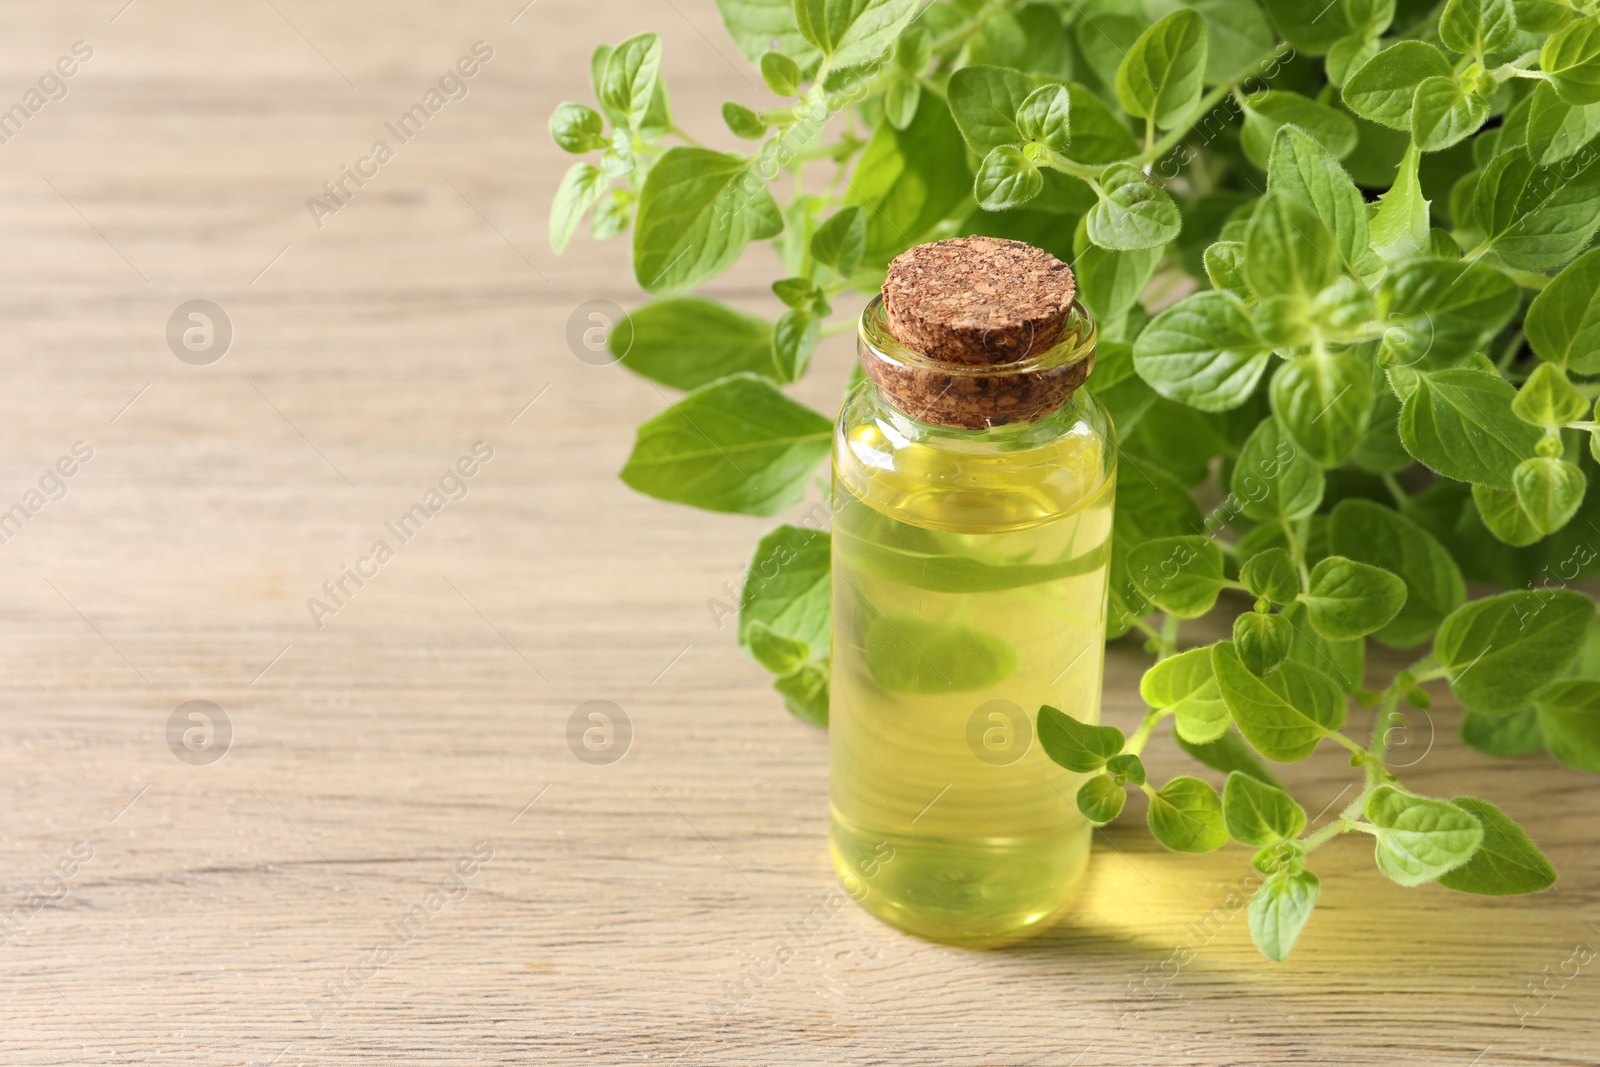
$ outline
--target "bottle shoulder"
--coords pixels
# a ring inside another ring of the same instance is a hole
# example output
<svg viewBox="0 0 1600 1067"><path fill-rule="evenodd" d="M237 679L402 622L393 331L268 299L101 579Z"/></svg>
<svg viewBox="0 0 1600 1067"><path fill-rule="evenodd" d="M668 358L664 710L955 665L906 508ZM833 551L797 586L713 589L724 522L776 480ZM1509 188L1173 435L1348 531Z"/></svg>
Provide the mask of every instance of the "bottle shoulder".
<svg viewBox="0 0 1600 1067"><path fill-rule="evenodd" d="M1116 476L1116 432L1104 407L1087 392L1079 389L1061 408L1042 419L975 431L951 429L920 422L891 406L870 381L852 391L841 410L834 441L835 489L898 519L929 528L971 532L1010 530L1042 524L1100 505L1108 505Z"/></svg>

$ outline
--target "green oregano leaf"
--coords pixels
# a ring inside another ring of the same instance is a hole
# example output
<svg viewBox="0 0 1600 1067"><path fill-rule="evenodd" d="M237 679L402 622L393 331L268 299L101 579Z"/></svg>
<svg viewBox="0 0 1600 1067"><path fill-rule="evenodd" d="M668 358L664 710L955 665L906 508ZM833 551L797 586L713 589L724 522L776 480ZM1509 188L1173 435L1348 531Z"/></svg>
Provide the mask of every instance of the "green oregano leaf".
<svg viewBox="0 0 1600 1067"><path fill-rule="evenodd" d="M1309 871L1277 870L1268 876L1257 889L1248 906L1248 917L1252 940L1267 958L1280 962L1286 959L1315 907L1320 894L1320 881Z"/></svg>
<svg viewBox="0 0 1600 1067"><path fill-rule="evenodd" d="M1600 248L1584 255L1569 265L1533 300L1526 317L1525 328L1530 345L1541 359L1581 374L1600 373Z"/></svg>
<svg viewBox="0 0 1600 1067"><path fill-rule="evenodd" d="M865 254L867 235L867 221L865 209L853 205L842 208L816 229L811 240L810 248L813 259L818 263L830 268L841 278L847 278L855 273Z"/></svg>
<svg viewBox="0 0 1600 1067"><path fill-rule="evenodd" d="M1140 757L1134 753L1122 753L1111 757L1106 761L1105 770L1119 782L1140 786L1146 784L1146 771Z"/></svg>
<svg viewBox="0 0 1600 1067"><path fill-rule="evenodd" d="M565 174L552 203L549 232L552 250L559 254L566 247L585 214L605 192L610 180L595 166L584 161L574 164Z"/></svg>
<svg viewBox="0 0 1600 1067"><path fill-rule="evenodd" d="M1264 0L1264 4L1279 32L1297 50L1313 56L1324 54L1335 40L1352 32L1352 27L1340 3L1331 3L1320 6L1306 3L1302 0Z"/></svg>
<svg viewBox="0 0 1600 1067"><path fill-rule="evenodd" d="M1142 173L1130 166L1114 165L1101 177L1101 194L1087 217L1088 237L1103 249L1132 250L1158 248L1175 239L1181 231L1182 221L1178 208L1165 190L1147 181Z"/></svg>
<svg viewBox="0 0 1600 1067"><path fill-rule="evenodd" d="M1339 556L1331 556L1318 562L1311 572L1309 590L1301 595L1299 602L1305 606L1311 626L1328 640L1346 640L1365 636L1379 630L1399 613L1407 598L1407 586L1400 577L1378 567Z"/></svg>
<svg viewBox="0 0 1600 1067"><path fill-rule="evenodd" d="M1160 20L1142 34L1124 56L1117 70L1115 88L1118 100L1129 114L1139 118L1150 118L1159 128L1168 129L1179 124L1193 111L1200 97L1209 49L1209 35L1204 21L1195 10L1181 9Z"/></svg>
<svg viewBox="0 0 1600 1067"><path fill-rule="evenodd" d="M1592 15L1565 25L1547 38L1541 51L1540 66L1562 98L1573 104L1584 105L1600 102L1600 16Z"/></svg>
<svg viewBox="0 0 1600 1067"><path fill-rule="evenodd" d="M785 397L771 381L740 373L699 388L640 426L635 446L620 476L627 485L648 495L709 510L762 515L772 515L799 501L814 467L829 453L833 421Z"/></svg>
<svg viewBox="0 0 1600 1067"><path fill-rule="evenodd" d="M1355 276L1374 274L1378 267L1370 247L1367 206L1362 195L1332 152L1317 139L1291 124L1278 130L1273 142L1268 172L1268 189L1285 191L1313 209L1335 239L1344 269ZM1424 230L1426 226L1426 206L1424 202Z"/></svg>
<svg viewBox="0 0 1600 1067"><path fill-rule="evenodd" d="M809 309L791 308L782 315L774 326L772 336L772 360L775 379L786 384L797 381L804 373L819 340L821 323L818 315Z"/></svg>
<svg viewBox="0 0 1600 1067"><path fill-rule="evenodd" d="M1584 105L1572 104L1562 98L1551 82L1539 81L1530 100L1527 123L1527 153L1533 164L1541 167L1561 162L1577 154L1600 132L1600 103Z"/></svg>
<svg viewBox="0 0 1600 1067"><path fill-rule="evenodd" d="M759 625L773 636L793 643L806 651L795 653L803 659L828 649L831 629L830 573L831 569L830 538L826 532L787 524L777 527L760 540L751 560L739 601L739 642L757 658L755 627Z"/></svg>
<svg viewBox="0 0 1600 1067"><path fill-rule="evenodd" d="M1026 139L1017 126L1016 117L1021 106L1038 87L1038 81L1030 75L1015 69L982 65L962 67L951 75L948 86L949 109L963 137L974 152L982 156L1001 146L1020 146Z"/></svg>
<svg viewBox="0 0 1600 1067"><path fill-rule="evenodd" d="M1190 853L1203 853L1213 851L1226 843L1228 836L1224 822L1221 798L1210 784L1191 776L1179 776L1151 794L1147 818L1150 831L1164 846L1175 851Z"/></svg>
<svg viewBox="0 0 1600 1067"><path fill-rule="evenodd" d="M1396 4L1394 0L1341 0L1341 6L1346 18L1352 29L1367 37L1375 38L1383 34L1394 20Z"/></svg>
<svg viewBox="0 0 1600 1067"><path fill-rule="evenodd" d="M1434 658L1445 671L1459 700L1472 710L1508 715L1526 706L1531 696L1559 677L1579 654L1595 620L1595 602L1581 593L1561 588L1514 591L1468 602L1445 619L1434 641Z"/></svg>
<svg viewBox="0 0 1600 1067"><path fill-rule="evenodd" d="M1379 199L1379 206L1372 216L1370 230L1373 251L1386 263L1399 263L1429 253L1430 213L1431 202L1423 196L1420 180L1421 150L1413 143L1408 146L1399 164L1393 184Z"/></svg>
<svg viewBox="0 0 1600 1067"><path fill-rule="evenodd" d="M1456 52L1481 58L1486 55L1510 48L1516 36L1517 22L1511 0L1449 0L1440 17L1439 32L1445 46Z"/></svg>
<svg viewBox="0 0 1600 1067"><path fill-rule="evenodd" d="M1453 73L1451 62L1439 48L1421 41L1403 41L1381 51L1350 76L1343 89L1343 99L1352 111L1374 123L1411 133L1413 103L1418 87L1430 77L1451 78Z"/></svg>
<svg viewBox="0 0 1600 1067"><path fill-rule="evenodd" d="M648 33L628 38L612 50L606 60L599 85L600 100L609 111L624 118L630 127L637 129L644 125L657 86L662 50L660 39L656 34Z"/></svg>
<svg viewBox="0 0 1600 1067"><path fill-rule="evenodd" d="M1040 170L1015 146L1000 146L991 150L981 163L975 179L975 197L985 210L999 212L1019 207L1038 196L1044 187L1044 177Z"/></svg>
<svg viewBox="0 0 1600 1067"><path fill-rule="evenodd" d="M786 709L797 718L810 724L824 727L828 726L830 666L827 661L808 661L791 673L775 679L773 686L783 699Z"/></svg>
<svg viewBox="0 0 1600 1067"><path fill-rule="evenodd" d="M1282 785L1271 772L1237 730L1227 729L1210 742L1196 743L1188 740L1180 733L1176 734L1176 740L1180 748L1204 765L1226 773L1237 771L1269 784Z"/></svg>
<svg viewBox="0 0 1600 1067"><path fill-rule="evenodd" d="M1212 646L1213 666L1221 693L1242 734L1264 757L1280 762L1294 762L1307 758L1324 736L1342 726L1345 714L1345 696L1335 682L1325 673L1290 660L1263 679L1248 670L1231 640Z"/></svg>
<svg viewBox="0 0 1600 1067"><path fill-rule="evenodd" d="M1474 816L1483 827L1483 840L1477 851L1468 862L1439 876L1437 880L1441 886L1460 892L1496 896L1517 895L1538 892L1550 887L1556 880L1556 870L1523 829L1492 804L1476 798L1458 797L1450 802Z"/></svg>
<svg viewBox="0 0 1600 1067"><path fill-rule="evenodd" d="M1289 794L1281 789L1235 771L1228 776L1222 796L1225 822L1230 837L1243 844L1260 847L1298 838L1305 828L1307 820L1305 811Z"/></svg>
<svg viewBox="0 0 1600 1067"><path fill-rule="evenodd" d="M1309 299L1331 284L1338 274L1340 257L1332 235L1313 210L1287 191L1269 190L1256 209L1247 229L1245 271L1253 291L1261 297L1277 294L1290 294Z"/></svg>
<svg viewBox="0 0 1600 1067"><path fill-rule="evenodd" d="M807 644L785 637L773 630L766 623L756 620L746 627L746 647L754 659L769 671L779 676L786 676L798 670L810 658L811 650Z"/></svg>
<svg viewBox="0 0 1600 1067"><path fill-rule="evenodd" d="M1057 153L1068 154L1071 146L1070 114L1071 98L1069 90L1063 85L1045 85L1036 90L1027 97L1016 113L1016 122L1020 133L1027 139L1044 145Z"/></svg>
<svg viewBox="0 0 1600 1067"><path fill-rule="evenodd" d="M909 76L900 76L891 81L884 95L884 118L896 130L905 130L914 121L917 110L920 105L923 86L920 80Z"/></svg>
<svg viewBox="0 0 1600 1067"><path fill-rule="evenodd" d="M1104 825L1114 820L1121 813L1126 801L1126 790L1109 775L1099 774L1084 782L1076 796L1076 805L1087 820L1097 826Z"/></svg>
<svg viewBox="0 0 1600 1067"><path fill-rule="evenodd" d="M1271 358L1272 346L1258 334L1248 306L1233 292L1209 291L1190 296L1158 314L1134 342L1134 363L1139 374L1162 396L1208 412L1225 411L1243 404L1252 394Z"/></svg>
<svg viewBox="0 0 1600 1067"><path fill-rule="evenodd" d="M1437 152L1457 144L1477 131L1488 117L1490 103L1473 88L1465 86L1453 77L1429 77L1418 84L1414 96L1411 116L1413 140L1423 152Z"/></svg>
<svg viewBox="0 0 1600 1067"><path fill-rule="evenodd" d="M759 62L760 71L766 85L774 94L787 97L797 95L803 77L800 67L793 59L781 52L769 51L762 55Z"/></svg>
<svg viewBox="0 0 1600 1067"><path fill-rule="evenodd" d="M1238 241L1219 241L1208 246L1203 254L1203 264L1212 288L1219 290L1228 290L1241 297L1252 296L1245 272L1245 244Z"/></svg>
<svg viewBox="0 0 1600 1067"><path fill-rule="evenodd" d="M1534 368L1517 392L1512 404L1513 413L1529 424L1546 429L1557 429L1568 423L1582 419L1590 409L1590 402L1573 386L1559 364L1541 363Z"/></svg>
<svg viewBox="0 0 1600 1067"><path fill-rule="evenodd" d="M1486 166L1474 189L1473 212L1485 235L1482 248L1513 269L1538 271L1558 268L1585 250L1600 224L1600 152L1581 155L1570 161L1548 166L1536 166L1520 146L1505 150Z"/></svg>
<svg viewBox="0 0 1600 1067"><path fill-rule="evenodd" d="M1263 420L1242 446L1232 474L1231 489L1243 513L1250 518L1265 522L1290 522L1312 514L1320 504L1325 490L1325 477L1320 467L1294 443L1276 417Z"/></svg>
<svg viewBox="0 0 1600 1067"><path fill-rule="evenodd" d="M1383 346L1395 365L1424 368L1456 362L1463 354L1475 351L1482 339L1499 331L1512 319L1520 304L1521 294L1516 283L1499 271L1482 264L1435 258L1413 258L1401 263L1384 276L1378 291L1378 318L1386 328Z"/></svg>
<svg viewBox="0 0 1600 1067"><path fill-rule="evenodd" d="M1380 41L1358 34L1352 34L1335 41L1329 48L1325 63L1325 72L1330 83L1336 87L1342 88L1354 72L1371 60L1381 49Z"/></svg>
<svg viewBox="0 0 1600 1067"><path fill-rule="evenodd" d="M1472 499L1483 524L1497 540L1514 547L1526 547L1540 540L1545 535L1524 509L1515 491L1504 491L1480 484L1472 486Z"/></svg>
<svg viewBox="0 0 1600 1067"><path fill-rule="evenodd" d="M1198 744L1210 743L1225 734L1231 721L1215 681L1209 648L1196 648L1160 660L1146 671L1140 682L1140 695L1151 707L1171 710L1175 719L1175 730L1181 739Z"/></svg>
<svg viewBox="0 0 1600 1067"><path fill-rule="evenodd" d="M1444 801L1416 796L1384 784L1373 791L1365 806L1366 818L1376 830L1375 858L1380 871L1400 885L1410 887L1424 884L1466 863L1477 850L1483 838L1483 829L1478 819L1470 812Z"/></svg>
<svg viewBox="0 0 1600 1067"><path fill-rule="evenodd" d="M698 284L731 267L749 241L776 237L784 223L769 190L742 157L682 145L669 148L653 165L642 190L633 246L634 270L639 283L650 293L672 293Z"/></svg>
<svg viewBox="0 0 1600 1067"><path fill-rule="evenodd" d="M1520 29L1532 33L1546 33L1558 29L1572 19L1575 14L1569 0L1513 0L1513 6Z"/></svg>
<svg viewBox="0 0 1600 1067"><path fill-rule="evenodd" d="M1543 691L1537 698L1537 713L1540 732L1552 755L1567 766L1593 773L1600 773L1600 681L1585 678L1558 682Z"/></svg>
<svg viewBox="0 0 1600 1067"><path fill-rule="evenodd" d="M1241 659L1252 672L1259 676L1265 676L1288 657L1293 638L1293 630L1289 620L1282 615L1251 611L1237 616L1232 628L1232 640Z"/></svg>
<svg viewBox="0 0 1600 1067"><path fill-rule="evenodd" d="M758 140L764 137L768 126L758 113L749 108L731 101L723 104L722 113L725 124L735 135L745 139Z"/></svg>
<svg viewBox="0 0 1600 1067"><path fill-rule="evenodd" d="M549 123L550 133L555 143L565 151L575 155L605 148L610 143L604 134L604 121L600 114L587 106L575 103L564 103L559 105L552 114Z"/></svg>
<svg viewBox="0 0 1600 1067"><path fill-rule="evenodd" d="M920 9L916 0L795 0L794 9L796 23L801 34L827 57L834 68L845 68L870 61L887 50Z"/></svg>
<svg viewBox="0 0 1600 1067"><path fill-rule="evenodd" d="M1461 570L1448 550L1422 527L1388 507L1367 500L1351 499L1339 502L1330 515L1329 544L1334 552L1396 574L1405 582L1407 595L1397 615L1373 635L1380 642L1402 648L1412 647L1433 636L1444 619L1464 603L1466 592Z"/></svg>
<svg viewBox="0 0 1600 1067"><path fill-rule="evenodd" d="M1127 557L1127 571L1135 587L1144 598L1162 610L1182 618L1198 618L1212 609L1225 582L1223 553L1215 541L1197 535L1154 539L1133 547Z"/></svg>
<svg viewBox="0 0 1600 1067"><path fill-rule="evenodd" d="M1080 223L1074 241L1073 269L1082 301L1101 322L1118 321L1134 307L1145 290L1162 258L1162 249L1119 251L1103 248L1088 241L1086 223ZM1096 361L1095 376L1102 384L1090 387L1105 402L1105 368L1100 361L1107 349L1102 347ZM1126 369L1132 374L1133 369L1131 346L1124 346L1119 350L1127 353ZM1129 431L1133 424L1116 417L1115 424Z"/></svg>
<svg viewBox="0 0 1600 1067"><path fill-rule="evenodd" d="M1513 414L1511 404L1516 395L1513 387L1496 374L1469 367L1416 374L1416 390L1403 402L1400 424L1401 438L1410 454L1443 476L1505 490L1512 490L1512 475L1520 461L1533 455L1541 434Z"/></svg>
<svg viewBox="0 0 1600 1067"><path fill-rule="evenodd" d="M1565 460L1540 456L1521 461L1513 472L1513 485L1517 503L1532 525L1544 537L1566 526L1576 514L1583 501L1586 489L1586 477L1578 466Z"/></svg>
<svg viewBox="0 0 1600 1067"><path fill-rule="evenodd" d="M1461 739L1470 747L1486 754L1504 757L1524 756L1545 749L1545 743L1537 708L1531 706L1520 711L1502 715L1465 710L1460 728Z"/></svg>
<svg viewBox="0 0 1600 1067"><path fill-rule="evenodd" d="M1038 712L1038 736L1043 750L1050 759L1066 769L1082 773L1097 771L1104 767L1107 760L1121 752L1125 742L1124 735L1116 727L1086 724L1055 708L1045 705Z"/></svg>
<svg viewBox="0 0 1600 1067"><path fill-rule="evenodd" d="M1367 362L1353 354L1324 352L1289 360L1273 377L1269 394L1272 410L1295 444L1304 449L1314 461L1326 468L1337 468L1358 449L1370 427L1374 403L1373 371Z"/></svg>
<svg viewBox="0 0 1600 1067"><path fill-rule="evenodd" d="M1329 105L1288 90L1274 89L1242 97L1243 118L1241 144L1248 158L1264 171L1268 169L1277 134L1286 126L1292 125L1319 143L1334 157L1342 159L1354 151L1359 141L1358 129L1348 114Z"/></svg>
<svg viewBox="0 0 1600 1067"><path fill-rule="evenodd" d="M1240 579L1254 596L1265 598L1276 604L1283 605L1293 602L1301 591L1300 578L1293 561L1288 552L1279 547L1259 553L1248 560L1240 569Z"/></svg>
<svg viewBox="0 0 1600 1067"><path fill-rule="evenodd" d="M728 375L746 372L769 376L774 373L772 354L773 324L743 312L699 297L683 297L651 302L639 307L614 324L607 339L609 349L626 367L644 377L678 389L691 390Z"/></svg>
<svg viewBox="0 0 1600 1067"><path fill-rule="evenodd" d="M1306 607L1298 601L1283 609L1282 613L1289 621L1293 631L1293 639L1289 654L1291 660L1328 675L1345 694L1354 695L1360 691L1365 677L1365 639L1330 640L1317 633L1310 624Z"/></svg>

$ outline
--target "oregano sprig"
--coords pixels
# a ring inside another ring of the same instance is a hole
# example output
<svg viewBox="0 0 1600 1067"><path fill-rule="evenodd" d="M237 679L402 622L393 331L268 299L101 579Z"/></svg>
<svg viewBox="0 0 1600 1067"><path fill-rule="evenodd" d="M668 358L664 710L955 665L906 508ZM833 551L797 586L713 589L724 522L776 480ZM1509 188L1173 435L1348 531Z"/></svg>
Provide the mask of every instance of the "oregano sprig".
<svg viewBox="0 0 1600 1067"><path fill-rule="evenodd" d="M1240 845L1263 878L1248 911L1252 937L1269 958L1285 958L1319 902L1318 849L1355 833L1370 837L1376 868L1397 883L1507 896L1547 888L1556 873L1523 830L1488 799L1424 797L1406 788L1388 748L1405 707L1424 708L1447 688L1463 707L1462 740L1492 757L1546 751L1566 766L1600 773L1600 653L1593 600L1565 586L1600 573L1600 418L1600 251L1589 249L1600 226L1600 16L1587 4L1452 0L1442 5L1282 0L1146 0L1120 5L890 0L718 3L729 33L766 88L726 105L698 138L683 131L668 105L661 41L643 33L593 55L594 104L562 103L550 119L552 138L576 156L552 204L550 242L559 252L586 216L598 240L630 232L636 280L653 297L611 333L611 346L628 369L686 394L643 425L622 476L643 493L704 509L771 515L802 502L828 447L830 419L787 396L821 338L844 331L890 259L914 243L973 232L1026 240L1070 261L1101 333L1092 389L1115 416L1124 465L1113 533L1108 637L1131 636L1156 657L1139 686L1148 710L1131 734L1041 708L1036 731L1044 754L1083 778L1077 806L1096 825L1118 818L1137 793L1155 839L1180 852ZM760 541L741 595L738 636L796 716L825 724L829 670L827 507L821 505ZM1351 802L1316 826L1267 767L1334 749L1358 772ZM770 239L782 264L761 315L690 294ZM1149 781L1141 754L1164 733L1217 777ZM1223 610L1233 617L1229 640L1188 648L1181 623ZM1368 680L1367 642L1410 651L1410 667ZM1350 699L1374 710L1367 738L1345 732ZM1469 600L1468 580L1506 591Z"/></svg>

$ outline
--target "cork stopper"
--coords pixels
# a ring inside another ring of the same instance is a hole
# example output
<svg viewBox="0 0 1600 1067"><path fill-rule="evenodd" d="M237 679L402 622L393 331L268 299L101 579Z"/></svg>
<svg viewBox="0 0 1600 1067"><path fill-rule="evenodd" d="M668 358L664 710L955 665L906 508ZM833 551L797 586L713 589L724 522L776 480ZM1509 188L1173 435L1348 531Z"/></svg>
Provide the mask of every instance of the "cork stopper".
<svg viewBox="0 0 1600 1067"><path fill-rule="evenodd" d="M1052 348L1061 337L1072 310L1077 287L1070 267L1049 253L1017 241L975 236L914 246L891 262L882 292L891 332L897 341L915 351L946 362L969 364L1006 364Z"/></svg>
<svg viewBox="0 0 1600 1067"><path fill-rule="evenodd" d="M1075 300L1077 284L1070 268L1051 254L1021 242L974 236L916 246L890 263L879 309L870 308L863 320L861 354L863 369L896 407L921 420L955 428L975 429L1041 418L1058 409L1085 380L1093 366L1094 327ZM894 342L881 350L872 344L875 324Z"/></svg>

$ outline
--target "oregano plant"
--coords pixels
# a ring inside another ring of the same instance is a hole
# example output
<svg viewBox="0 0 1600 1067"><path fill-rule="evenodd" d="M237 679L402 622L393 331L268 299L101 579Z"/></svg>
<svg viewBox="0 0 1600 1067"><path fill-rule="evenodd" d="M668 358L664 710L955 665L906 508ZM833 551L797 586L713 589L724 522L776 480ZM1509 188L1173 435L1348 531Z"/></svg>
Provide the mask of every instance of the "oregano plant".
<svg viewBox="0 0 1600 1067"><path fill-rule="evenodd" d="M659 38L645 33L594 53L595 105L561 104L550 121L556 143L577 155L551 210L551 243L560 252L586 215L598 240L631 233L634 274L651 299L610 334L611 349L631 371L686 394L643 425L621 477L643 494L708 510L772 516L801 502L829 450L832 418L787 396L822 337L855 329L854 314L893 257L915 243L975 233L1025 240L1071 262L1102 339L1090 388L1114 414L1120 446L1108 637L1140 640L1155 659L1139 686L1148 710L1132 735L1040 708L1036 737L1050 759L1088 777L1077 805L1097 825L1120 817L1128 791L1144 793L1150 832L1171 850L1202 853L1238 841L1263 877L1248 912L1254 942L1272 959L1285 959L1318 900L1317 850L1345 834L1369 836L1377 869L1399 884L1496 895L1541 891L1556 873L1526 833L1487 799L1425 797L1405 788L1387 748L1402 707L1428 708L1430 686L1448 685L1461 705L1464 743L1492 757L1547 751L1567 766L1600 772L1600 653L1593 600L1567 586L1600 573L1600 462L1600 248L1600 5L1591 0L1070 0L717 0L727 30L768 90L722 106L722 121L749 152L712 151L681 128L668 105ZM829 538L821 521L779 526L758 544L742 594L738 635L796 716L827 722ZM1302 761L1327 744L1346 749L1358 780L1348 805L1317 827L1266 765ZM772 241L783 269L764 317L691 294L735 264L750 241ZM1221 792L1197 776L1149 781L1140 754L1161 727L1194 759L1227 775ZM1236 612L1230 640L1189 648L1181 624L1220 611ZM1368 678L1369 640L1415 657L1392 678ZM1370 738L1344 732L1350 701L1375 710ZM1469 600L1467 582L1503 591Z"/></svg>

